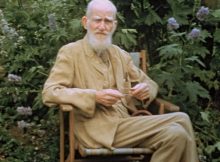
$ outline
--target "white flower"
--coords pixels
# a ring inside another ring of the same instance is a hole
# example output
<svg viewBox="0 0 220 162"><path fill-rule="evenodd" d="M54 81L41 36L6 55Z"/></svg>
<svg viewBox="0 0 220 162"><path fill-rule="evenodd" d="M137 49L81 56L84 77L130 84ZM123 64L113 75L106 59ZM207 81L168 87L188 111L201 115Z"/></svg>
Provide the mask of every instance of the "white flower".
<svg viewBox="0 0 220 162"><path fill-rule="evenodd" d="M49 14L48 17L48 23L50 30L55 31L57 29L56 20L55 14L53 13L54 14Z"/></svg>
<svg viewBox="0 0 220 162"><path fill-rule="evenodd" d="M26 122L23 120L17 122L18 128L22 129L23 130L25 128L27 128L31 126L31 124Z"/></svg>
<svg viewBox="0 0 220 162"><path fill-rule="evenodd" d="M31 115L32 115L32 109L30 107L26 107L20 106L22 107L17 107L17 110L18 114L23 115L28 115L26 116Z"/></svg>
<svg viewBox="0 0 220 162"><path fill-rule="evenodd" d="M21 77L14 74L8 74L8 81L14 82L18 82L22 81L22 78Z"/></svg>
<svg viewBox="0 0 220 162"><path fill-rule="evenodd" d="M12 40L17 39L19 35L18 34L14 28L10 27L9 26L9 25L5 18L4 19L4 15L1 9L0 11L0 28L2 31L2 33L10 39Z"/></svg>

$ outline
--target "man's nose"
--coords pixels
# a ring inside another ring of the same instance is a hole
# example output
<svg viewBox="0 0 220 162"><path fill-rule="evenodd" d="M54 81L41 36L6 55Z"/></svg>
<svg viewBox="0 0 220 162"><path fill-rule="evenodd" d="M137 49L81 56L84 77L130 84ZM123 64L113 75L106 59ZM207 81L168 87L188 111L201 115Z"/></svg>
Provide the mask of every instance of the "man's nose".
<svg viewBox="0 0 220 162"><path fill-rule="evenodd" d="M105 21L101 21L99 25L99 29L104 30L106 27Z"/></svg>

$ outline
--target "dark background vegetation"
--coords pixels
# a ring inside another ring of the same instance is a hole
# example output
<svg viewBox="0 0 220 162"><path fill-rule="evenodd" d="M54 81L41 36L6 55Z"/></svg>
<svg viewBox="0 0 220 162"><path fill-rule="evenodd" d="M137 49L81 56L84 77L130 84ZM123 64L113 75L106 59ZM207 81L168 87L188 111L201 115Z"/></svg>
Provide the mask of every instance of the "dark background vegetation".
<svg viewBox="0 0 220 162"><path fill-rule="evenodd" d="M143 49L148 50L150 63L149 74L160 86L160 96L181 106L181 111L187 112L190 116L194 126L198 151L200 155L201 162L220 162L220 52L220 1L209 0L205 1L195 0L130 0L122 1L112 0L118 8L118 28L114 36L114 43L128 51L137 51ZM48 108L42 104L41 95L42 87L56 56L58 50L62 45L79 39L83 37L85 33L81 25L81 18L84 14L88 0L0 0L0 162L53 162L58 161L59 155L59 129L58 109L54 108ZM196 20L196 13L201 6L209 7L210 12L207 18L203 21ZM180 28L175 31L167 31L167 18L174 17L180 25ZM196 40L191 40L187 38L187 34L195 27L201 30L201 36ZM18 113L18 107L31 107L32 114L24 114ZM22 78L15 80L10 80L10 73Z"/></svg>

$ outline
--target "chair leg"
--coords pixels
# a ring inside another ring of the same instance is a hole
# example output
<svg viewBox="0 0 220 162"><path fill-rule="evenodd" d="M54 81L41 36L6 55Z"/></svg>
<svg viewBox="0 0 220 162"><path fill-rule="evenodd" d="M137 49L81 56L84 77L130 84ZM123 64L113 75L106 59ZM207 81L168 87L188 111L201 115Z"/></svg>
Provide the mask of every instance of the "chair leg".
<svg viewBox="0 0 220 162"><path fill-rule="evenodd" d="M159 114L164 114L165 110L164 111L165 107L163 103L161 103L159 109Z"/></svg>
<svg viewBox="0 0 220 162"><path fill-rule="evenodd" d="M69 112L69 162L74 162L75 160L75 146L74 131L74 114L73 110Z"/></svg>
<svg viewBox="0 0 220 162"><path fill-rule="evenodd" d="M64 156L65 152L64 151L64 139L65 141L64 136L64 115L62 111L63 110L59 110L60 122L60 162L64 162L64 158L65 160Z"/></svg>

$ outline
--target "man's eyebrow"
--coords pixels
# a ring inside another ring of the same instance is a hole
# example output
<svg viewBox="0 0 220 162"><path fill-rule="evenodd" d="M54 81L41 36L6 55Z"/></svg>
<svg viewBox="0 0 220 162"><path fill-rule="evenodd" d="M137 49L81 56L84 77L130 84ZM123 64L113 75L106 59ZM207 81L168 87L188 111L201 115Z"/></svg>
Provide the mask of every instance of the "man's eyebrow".
<svg viewBox="0 0 220 162"><path fill-rule="evenodd" d="M115 19L111 16L107 16L103 19L106 19L112 21ZM101 19L103 18L99 16L95 16L92 18L97 19Z"/></svg>
<svg viewBox="0 0 220 162"><path fill-rule="evenodd" d="M108 16L104 17L108 20L114 21L113 20L115 19L111 16Z"/></svg>
<svg viewBox="0 0 220 162"><path fill-rule="evenodd" d="M99 16L95 16L92 18L97 19L101 19L101 17Z"/></svg>

